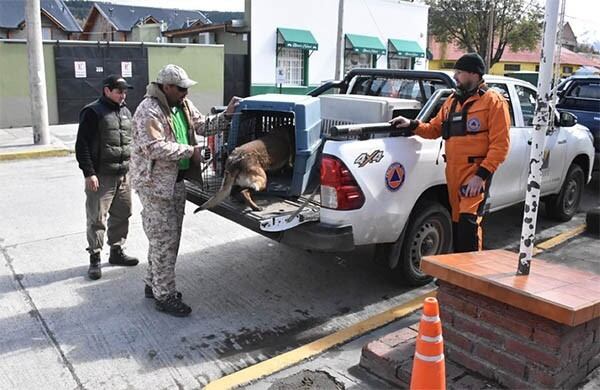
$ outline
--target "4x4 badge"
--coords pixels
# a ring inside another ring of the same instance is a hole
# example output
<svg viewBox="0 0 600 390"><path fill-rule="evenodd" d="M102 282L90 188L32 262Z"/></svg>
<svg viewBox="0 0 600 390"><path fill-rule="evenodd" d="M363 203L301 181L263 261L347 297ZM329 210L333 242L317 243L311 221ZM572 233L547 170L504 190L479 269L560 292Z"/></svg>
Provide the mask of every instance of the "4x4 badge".
<svg viewBox="0 0 600 390"><path fill-rule="evenodd" d="M367 165L368 164L375 162L380 162L383 158L385 153L381 150L376 150L371 153L362 153L355 159L354 164L361 168Z"/></svg>

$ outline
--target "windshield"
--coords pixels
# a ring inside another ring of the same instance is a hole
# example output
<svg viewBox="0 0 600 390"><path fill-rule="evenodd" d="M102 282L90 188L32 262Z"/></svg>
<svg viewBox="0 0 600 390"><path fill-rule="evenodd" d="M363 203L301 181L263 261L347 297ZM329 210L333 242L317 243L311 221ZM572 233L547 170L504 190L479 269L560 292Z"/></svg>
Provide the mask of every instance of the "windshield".
<svg viewBox="0 0 600 390"><path fill-rule="evenodd" d="M359 95L378 96L417 100L421 102L427 101L436 90L448 87L440 80L434 80L422 79L418 80L386 77L382 76L356 76L350 93Z"/></svg>

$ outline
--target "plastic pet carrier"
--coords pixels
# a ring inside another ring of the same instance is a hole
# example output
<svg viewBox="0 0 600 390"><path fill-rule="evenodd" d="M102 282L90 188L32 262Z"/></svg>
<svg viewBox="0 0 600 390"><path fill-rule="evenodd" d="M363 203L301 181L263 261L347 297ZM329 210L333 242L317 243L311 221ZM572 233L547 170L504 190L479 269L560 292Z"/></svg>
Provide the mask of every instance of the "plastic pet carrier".
<svg viewBox="0 0 600 390"><path fill-rule="evenodd" d="M291 197L302 195L307 189L310 180L315 171L318 151L321 144L321 123L319 98L301 95L288 95L268 94L246 98L241 102L233 116L229 132L207 137L207 143L213 154L213 161L203 178L205 189L212 193L219 188L222 178L226 160L235 147L259 138L274 130L290 126L294 129L294 143L293 168L280 174L273 172L268 174L268 186L266 192Z"/></svg>

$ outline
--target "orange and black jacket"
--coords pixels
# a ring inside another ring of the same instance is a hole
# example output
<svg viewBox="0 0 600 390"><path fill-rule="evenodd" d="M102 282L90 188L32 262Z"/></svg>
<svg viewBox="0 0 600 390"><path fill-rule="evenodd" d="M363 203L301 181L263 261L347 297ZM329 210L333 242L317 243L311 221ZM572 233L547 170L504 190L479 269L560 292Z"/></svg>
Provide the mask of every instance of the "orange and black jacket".
<svg viewBox="0 0 600 390"><path fill-rule="evenodd" d="M483 83L478 91L461 103L455 94L451 95L445 102L436 116L427 123L412 120L409 129L423 138L434 139L442 136L444 122L449 119L453 107L455 113L459 113L467 106L465 123L466 129L465 136L451 136L446 139L445 153L448 166L478 161L479 165L476 174L485 180L493 173L506 158L509 148L509 141L510 115L507 101L497 91L487 88Z"/></svg>

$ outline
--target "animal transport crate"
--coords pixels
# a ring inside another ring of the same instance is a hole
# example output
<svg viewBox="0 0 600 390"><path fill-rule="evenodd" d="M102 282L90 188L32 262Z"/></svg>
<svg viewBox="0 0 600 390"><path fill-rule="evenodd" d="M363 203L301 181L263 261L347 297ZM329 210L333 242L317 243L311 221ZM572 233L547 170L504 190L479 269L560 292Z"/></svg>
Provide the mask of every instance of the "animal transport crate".
<svg viewBox="0 0 600 390"><path fill-rule="evenodd" d="M293 150L294 150L292 175L291 179L282 191L282 195L289 196L300 196L306 191L311 177L315 174L318 151L321 144L321 127L320 104L318 98L301 95L288 95L268 94L247 98L242 101L234 114L229 131L220 138L216 137L211 149L215 152L213 168L217 176L222 176L225 161L234 148L245 143L259 138L280 127L292 126L294 130Z"/></svg>

